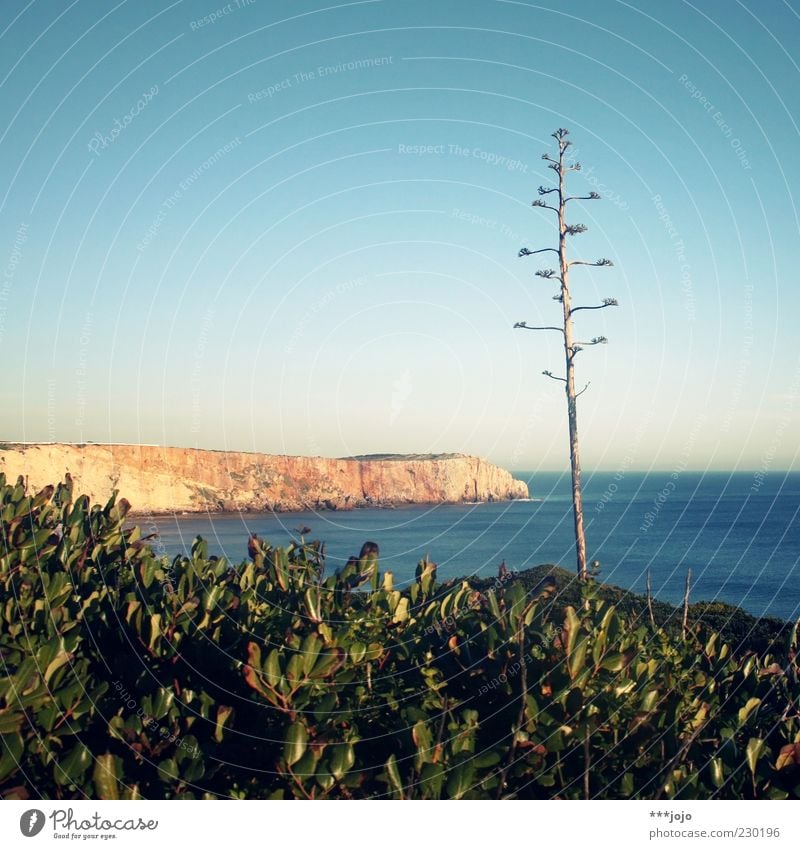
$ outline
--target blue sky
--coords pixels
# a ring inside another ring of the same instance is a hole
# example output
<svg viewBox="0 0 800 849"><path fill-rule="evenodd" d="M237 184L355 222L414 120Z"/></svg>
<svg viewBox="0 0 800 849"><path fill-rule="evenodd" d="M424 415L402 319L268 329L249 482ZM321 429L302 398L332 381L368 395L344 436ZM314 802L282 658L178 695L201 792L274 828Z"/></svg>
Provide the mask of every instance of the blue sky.
<svg viewBox="0 0 800 849"><path fill-rule="evenodd" d="M0 141L0 355L3 361L0 437L9 440L118 441L332 456L376 452L466 451L517 469L561 469L567 464L564 392L540 372L563 367L556 335L511 330L515 320L549 324L559 319L553 286L533 275L541 263L516 252L554 244L551 213L530 208L538 185L551 177L541 159L556 127L568 127L583 170L571 178L576 191L598 190L604 198L572 213L590 229L571 243L574 258L610 257L615 267L573 271L573 296L579 304L616 296L620 308L579 314L578 336L607 335L611 344L580 354L577 380L592 385L578 402L585 469L773 469L797 467L800 395L798 212L791 188L800 185L799 80L800 6L797 2L555 2L376 0L372 2L29 2L3 3L0 77L5 119Z"/></svg>

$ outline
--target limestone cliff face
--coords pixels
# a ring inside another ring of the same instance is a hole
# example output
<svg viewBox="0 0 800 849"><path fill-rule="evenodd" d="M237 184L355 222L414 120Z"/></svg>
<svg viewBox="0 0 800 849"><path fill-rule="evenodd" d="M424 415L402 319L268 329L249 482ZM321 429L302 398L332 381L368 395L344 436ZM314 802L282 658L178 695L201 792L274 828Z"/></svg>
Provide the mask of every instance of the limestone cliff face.
<svg viewBox="0 0 800 849"><path fill-rule="evenodd" d="M423 503L450 503L528 498L527 484L514 479L510 473L479 458L463 455L406 456L398 455L334 459L132 445L4 444L0 448L0 469L11 483L20 475L26 476L31 490L60 481L68 470L75 483L75 493L88 494L93 501L106 501L112 490L117 488L139 514L183 512L331 509Z"/></svg>

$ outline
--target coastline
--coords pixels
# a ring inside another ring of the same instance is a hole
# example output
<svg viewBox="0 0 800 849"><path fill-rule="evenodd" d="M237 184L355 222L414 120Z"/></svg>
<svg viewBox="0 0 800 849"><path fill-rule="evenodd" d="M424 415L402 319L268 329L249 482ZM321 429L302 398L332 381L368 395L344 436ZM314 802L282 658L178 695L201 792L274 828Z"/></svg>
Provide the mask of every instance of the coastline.
<svg viewBox="0 0 800 849"><path fill-rule="evenodd" d="M324 504L303 506L295 509L265 509L244 507L239 509L199 509L191 511L182 509L138 510L132 506L127 516L132 519L153 517L162 518L172 517L185 518L204 516L211 518L225 518L239 516L245 514L252 517L272 517L284 515L288 513L309 514L348 512L358 512L372 510L388 511L439 506L478 506L495 503L530 503L540 501L534 498L506 498L502 499L488 499L481 501L440 501L436 502L416 501L391 501L376 503L358 503L345 508L339 508L335 505L329 506Z"/></svg>
<svg viewBox="0 0 800 849"><path fill-rule="evenodd" d="M323 509L344 511L364 507L388 507L402 505L502 501L529 496L527 484L485 459L461 454L415 455L381 455L353 458L325 458L141 445L115 445L51 443L0 443L0 469L10 481L21 475L35 491L71 476L76 492L88 494L92 501L105 503L115 489L125 496L139 516L255 512L279 513Z"/></svg>

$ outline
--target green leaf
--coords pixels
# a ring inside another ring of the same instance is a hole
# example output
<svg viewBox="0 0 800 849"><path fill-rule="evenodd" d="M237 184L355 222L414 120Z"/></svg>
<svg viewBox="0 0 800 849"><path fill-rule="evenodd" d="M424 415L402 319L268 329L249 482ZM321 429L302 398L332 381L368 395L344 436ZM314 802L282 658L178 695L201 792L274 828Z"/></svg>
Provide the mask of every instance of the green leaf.
<svg viewBox="0 0 800 849"><path fill-rule="evenodd" d="M184 781L191 782L195 782L202 778L205 773L205 764L202 757L194 753L195 749L199 748L196 738L188 736L182 739L190 749L181 748L176 755L176 760L182 753L186 753L183 758L182 771L179 777Z"/></svg>
<svg viewBox="0 0 800 849"><path fill-rule="evenodd" d="M68 755L60 760L54 768L55 781L60 785L78 784L83 775L92 762L92 755L87 746L79 741L73 748Z"/></svg>
<svg viewBox="0 0 800 849"><path fill-rule="evenodd" d="M162 761L158 764L159 776L160 780L166 783L179 781L179 772L177 764L175 760L171 758Z"/></svg>
<svg viewBox="0 0 800 849"><path fill-rule="evenodd" d="M656 689L649 689L644 695L640 704L640 708L642 711L649 712L655 709L659 699L659 691Z"/></svg>
<svg viewBox="0 0 800 849"><path fill-rule="evenodd" d="M149 557L140 565L140 573L142 585L147 589L152 585L158 565L157 561L153 557Z"/></svg>
<svg viewBox="0 0 800 849"><path fill-rule="evenodd" d="M716 757L712 757L709 762L712 782L718 789L724 785L724 766L721 759Z"/></svg>
<svg viewBox="0 0 800 849"><path fill-rule="evenodd" d="M161 615L157 613L149 616L151 627L151 637L148 646L151 651L155 652L155 646L161 634Z"/></svg>
<svg viewBox="0 0 800 849"><path fill-rule="evenodd" d="M233 713L233 707L222 705L218 707L215 727L214 738L217 743L221 743L223 738L223 731L225 724Z"/></svg>
<svg viewBox="0 0 800 849"><path fill-rule="evenodd" d="M217 606L225 588L225 584L218 584L203 592L203 610L208 613L214 610Z"/></svg>
<svg viewBox="0 0 800 849"><path fill-rule="evenodd" d="M496 594L494 590L490 590L487 594L487 598L491 614L495 622L500 622L502 619L502 614L500 610Z"/></svg>
<svg viewBox="0 0 800 849"><path fill-rule="evenodd" d="M294 684L302 680L305 676L303 669L303 657L298 653L291 656L286 666L286 678Z"/></svg>
<svg viewBox="0 0 800 849"><path fill-rule="evenodd" d="M447 785L447 795L453 799L461 799L472 787L474 783L474 775L475 771L473 762L471 760L460 763L450 770Z"/></svg>
<svg viewBox="0 0 800 849"><path fill-rule="evenodd" d="M568 663L570 678L574 680L577 675L583 670L589 642L587 634L578 634L574 641L570 640L572 644L572 648L569 656Z"/></svg>
<svg viewBox="0 0 800 849"><path fill-rule="evenodd" d="M351 644L349 651L351 662L355 665L360 664L364 659L366 654L367 648L365 644L361 642L355 642Z"/></svg>
<svg viewBox="0 0 800 849"><path fill-rule="evenodd" d="M769 799L778 800L784 800L789 798L789 794L785 791L773 786L768 789L766 794Z"/></svg>
<svg viewBox="0 0 800 849"><path fill-rule="evenodd" d="M287 763L290 767L297 763L303 756L306 752L308 740L308 736L306 728L301 722L295 722L288 726L285 737L284 750L284 757Z"/></svg>
<svg viewBox="0 0 800 849"><path fill-rule="evenodd" d="M432 735L426 724L423 720L419 720L412 730L412 739L417 750L417 754L415 760L416 769L420 771L424 763L433 760L434 752Z"/></svg>
<svg viewBox="0 0 800 849"><path fill-rule="evenodd" d="M388 783L392 789L394 798L399 799L404 799L404 795L403 786L397 763L396 756L392 753L385 763L385 772Z"/></svg>
<svg viewBox="0 0 800 849"><path fill-rule="evenodd" d="M755 775L757 764L759 759L764 751L765 741L759 738L750 738L747 744L746 751L746 757L748 766L752 774Z"/></svg>
<svg viewBox="0 0 800 849"><path fill-rule="evenodd" d="M24 750L24 743L22 737L19 733L13 733L9 734L3 734L0 738L0 782L17 771L21 762Z"/></svg>
<svg viewBox="0 0 800 849"><path fill-rule="evenodd" d="M305 593L305 603L309 619L317 624L322 621L321 606L320 602L321 598L321 590L319 586L312 586L307 589Z"/></svg>
<svg viewBox="0 0 800 849"><path fill-rule="evenodd" d="M555 777L552 772L545 772L537 775L536 780L539 785L543 787L552 787L555 785L556 781Z"/></svg>
<svg viewBox="0 0 800 849"><path fill-rule="evenodd" d="M290 582L289 573L289 565L287 553L284 549L277 548L273 552L275 577L280 588L285 592L288 590Z"/></svg>
<svg viewBox="0 0 800 849"><path fill-rule="evenodd" d="M302 645L301 649L303 670L305 675L309 675L314 667L323 645L322 641L317 635L312 633L307 636Z"/></svg>
<svg viewBox="0 0 800 849"><path fill-rule="evenodd" d="M208 542L198 535L193 540L191 548L192 556L195 561L200 560L205 562L208 558Z"/></svg>
<svg viewBox="0 0 800 849"><path fill-rule="evenodd" d="M499 752L495 750L488 750L476 756L473 760L475 766L482 769L491 767L497 765L501 760L501 756Z"/></svg>
<svg viewBox="0 0 800 849"><path fill-rule="evenodd" d="M632 796L635 788L633 772L626 772L622 777L620 789L623 796L628 797Z"/></svg>
<svg viewBox="0 0 800 849"><path fill-rule="evenodd" d="M309 676L313 679L323 678L333 674L344 664L346 655L343 649L338 646L320 653L316 663Z"/></svg>
<svg viewBox="0 0 800 849"><path fill-rule="evenodd" d="M166 716L174 701L175 693L172 688L160 687L157 692L153 701L151 709L153 717L159 720Z"/></svg>
<svg viewBox="0 0 800 849"><path fill-rule="evenodd" d="M310 779L314 777L317 764L317 759L311 749L307 749L302 758L293 766L293 770L297 776L303 779Z"/></svg>
<svg viewBox="0 0 800 849"><path fill-rule="evenodd" d="M281 678L280 657L277 649L273 649L268 655L263 667L263 670L268 684L273 687L277 686Z"/></svg>
<svg viewBox="0 0 800 849"><path fill-rule="evenodd" d="M0 711L0 735L12 734L19 731L24 719L23 713L17 713L12 710L7 708Z"/></svg>
<svg viewBox="0 0 800 849"><path fill-rule="evenodd" d="M354 748L351 744L347 743L334 746L329 761L330 771L337 780L341 780L344 776L353 766L355 762L355 753Z"/></svg>
<svg viewBox="0 0 800 849"><path fill-rule="evenodd" d="M572 606L568 606L565 610L565 621L564 625L567 632L566 637L566 651L568 660L572 655L580 627L580 620Z"/></svg>
<svg viewBox="0 0 800 849"><path fill-rule="evenodd" d="M423 793L426 798L440 799L445 775L444 766L440 763L425 763L422 768L420 779L420 786Z"/></svg>
<svg viewBox="0 0 800 849"><path fill-rule="evenodd" d="M599 666L605 652L607 640L607 630L601 627L602 628L595 632L594 641L592 647L592 660L595 666Z"/></svg>
<svg viewBox="0 0 800 849"><path fill-rule="evenodd" d="M121 759L108 753L97 757L93 774L96 797L103 800L116 800L120 799L119 781L121 777L122 765Z"/></svg>
<svg viewBox="0 0 800 849"><path fill-rule="evenodd" d="M326 793L330 792L336 784L336 780L335 776L323 768L322 768L317 771L315 777L317 782Z"/></svg>
<svg viewBox="0 0 800 849"><path fill-rule="evenodd" d="M761 705L761 699L757 698L750 698L745 705L738 712L738 716L740 724L744 724L752 713Z"/></svg>
<svg viewBox="0 0 800 849"><path fill-rule="evenodd" d="M336 694L329 692L314 702L313 707L314 716L318 722L326 722L332 719L332 715L336 710L338 703Z"/></svg>
<svg viewBox="0 0 800 849"><path fill-rule="evenodd" d="M618 652L606 654L600 664L600 668L614 673L619 672L625 667L625 658L623 654Z"/></svg>
<svg viewBox="0 0 800 849"><path fill-rule="evenodd" d="M400 599L394 612L393 619L392 621L398 623L403 623L409 620L409 598L405 596Z"/></svg>

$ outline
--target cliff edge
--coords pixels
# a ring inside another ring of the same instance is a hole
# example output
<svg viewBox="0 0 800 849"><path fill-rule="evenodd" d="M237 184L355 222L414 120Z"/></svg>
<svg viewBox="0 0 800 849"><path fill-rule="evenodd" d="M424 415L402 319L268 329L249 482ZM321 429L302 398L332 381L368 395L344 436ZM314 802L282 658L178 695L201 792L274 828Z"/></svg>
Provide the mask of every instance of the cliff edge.
<svg viewBox="0 0 800 849"><path fill-rule="evenodd" d="M33 491L62 480L69 471L75 484L75 493L87 494L93 502L106 500L114 488L129 500L137 514L221 511L295 511L307 509L341 509L421 503L455 503L528 498L528 486L504 470L480 458L463 455L382 455L336 459L132 445L0 443L0 469L12 483L21 474Z"/></svg>

